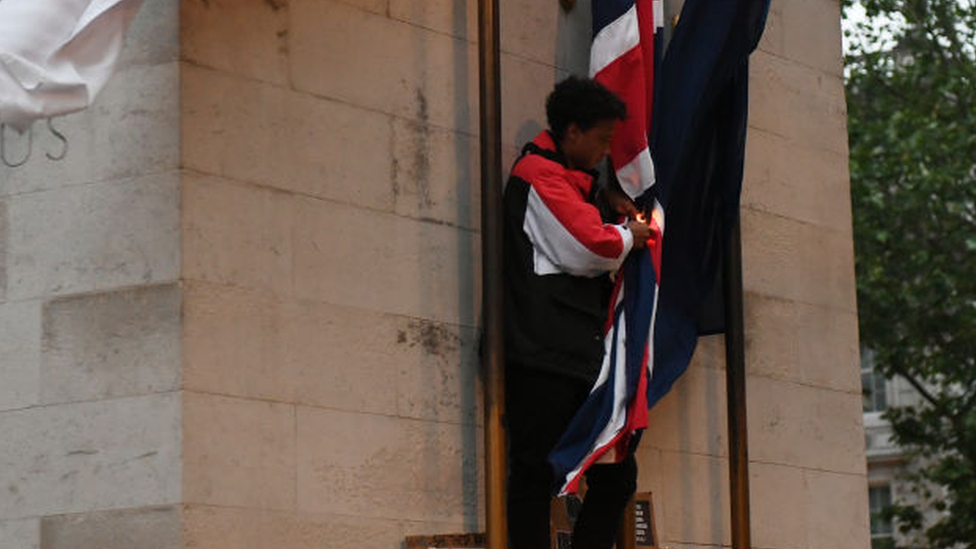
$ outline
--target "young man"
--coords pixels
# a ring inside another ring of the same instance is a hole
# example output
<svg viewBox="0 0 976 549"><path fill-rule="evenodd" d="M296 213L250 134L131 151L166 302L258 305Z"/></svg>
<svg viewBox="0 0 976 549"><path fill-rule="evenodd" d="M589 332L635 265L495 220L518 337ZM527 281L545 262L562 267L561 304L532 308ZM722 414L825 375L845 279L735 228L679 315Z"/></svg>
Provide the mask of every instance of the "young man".
<svg viewBox="0 0 976 549"><path fill-rule="evenodd" d="M549 127L527 145L514 166L504 194L504 230L507 417L509 444L508 512L510 549L549 549L550 500L555 480L547 457L587 396L598 375L604 350L603 333L612 286L608 274L617 270L632 249L643 247L651 234L647 225L634 221L617 224L604 221L597 206L601 201L618 214L635 213L634 206L622 192L596 188L594 168L608 156L615 125L626 116L626 106L608 90L593 80L571 77L559 83L545 102ZM627 501L636 488L636 465L632 456L618 464L592 466L587 475L588 491L573 534L573 549L609 549L613 544Z"/></svg>

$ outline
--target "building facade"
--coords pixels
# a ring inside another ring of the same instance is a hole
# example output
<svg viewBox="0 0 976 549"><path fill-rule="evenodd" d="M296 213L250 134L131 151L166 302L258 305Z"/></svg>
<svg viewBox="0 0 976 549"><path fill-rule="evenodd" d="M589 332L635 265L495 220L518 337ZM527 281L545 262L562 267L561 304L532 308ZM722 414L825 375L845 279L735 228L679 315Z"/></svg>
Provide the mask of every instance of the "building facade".
<svg viewBox="0 0 976 549"><path fill-rule="evenodd" d="M34 125L32 140L5 132L6 151L32 154L22 167L0 167L0 513L1 549L244 549L399 548L407 535L483 529L480 390L477 357L480 287L476 2L472 0L145 0L130 34L119 70L91 110ZM866 548L870 545L847 163L846 123L838 0L774 0L763 40L752 61L751 112L742 206L753 542L763 549ZM730 544L724 357L721 337L705 338L687 374L654 410L639 452L641 490L654 493L655 520L663 547L690 549ZM556 0L501 1L503 135L506 164L545 123L543 102L556 80L587 71L590 2L582 0L567 14Z"/></svg>

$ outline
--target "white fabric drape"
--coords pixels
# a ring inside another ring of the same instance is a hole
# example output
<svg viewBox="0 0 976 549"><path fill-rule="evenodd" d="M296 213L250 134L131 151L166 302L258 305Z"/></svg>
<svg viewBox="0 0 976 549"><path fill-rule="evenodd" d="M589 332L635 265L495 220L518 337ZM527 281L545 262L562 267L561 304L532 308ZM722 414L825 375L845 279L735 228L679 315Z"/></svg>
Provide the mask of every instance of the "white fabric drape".
<svg viewBox="0 0 976 549"><path fill-rule="evenodd" d="M140 4L140 0L0 0L0 121L23 131L35 120L80 110L89 106L110 77L122 48L125 33Z"/></svg>

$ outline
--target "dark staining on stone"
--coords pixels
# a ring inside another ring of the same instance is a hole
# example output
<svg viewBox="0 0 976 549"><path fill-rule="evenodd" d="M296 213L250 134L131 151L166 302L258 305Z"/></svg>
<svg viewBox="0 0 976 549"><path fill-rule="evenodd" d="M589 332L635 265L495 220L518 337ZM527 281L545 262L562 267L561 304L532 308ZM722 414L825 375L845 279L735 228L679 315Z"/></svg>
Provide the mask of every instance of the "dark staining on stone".
<svg viewBox="0 0 976 549"><path fill-rule="evenodd" d="M423 320L411 321L408 327L411 341L409 347L421 346L425 354L445 358L457 351L460 345L460 338L446 327L431 321Z"/></svg>
<svg viewBox="0 0 976 549"><path fill-rule="evenodd" d="M421 208L430 207L433 203L430 193L430 157L431 153L430 138L428 101L423 91L419 87L416 91L417 107L417 117L420 122L414 129L416 133L416 145L412 161L412 174L416 181L418 194L418 204Z"/></svg>
<svg viewBox="0 0 976 549"><path fill-rule="evenodd" d="M287 6L287 0L264 0L265 4L269 5L273 11L277 11Z"/></svg>
<svg viewBox="0 0 976 549"><path fill-rule="evenodd" d="M397 343L405 343L407 340L407 336L406 332L402 330L398 330L397 339Z"/></svg>

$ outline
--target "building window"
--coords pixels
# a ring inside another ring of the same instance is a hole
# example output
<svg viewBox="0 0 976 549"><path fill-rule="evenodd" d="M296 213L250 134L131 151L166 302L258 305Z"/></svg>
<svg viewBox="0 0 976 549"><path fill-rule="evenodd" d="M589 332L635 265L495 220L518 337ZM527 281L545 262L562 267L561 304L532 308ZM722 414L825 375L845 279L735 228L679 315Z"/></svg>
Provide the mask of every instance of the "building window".
<svg viewBox="0 0 976 549"><path fill-rule="evenodd" d="M882 412L887 409L886 386L886 381L884 377L878 373L874 371L873 362L873 353L868 350L862 350L861 371L862 388L863 400L863 412Z"/></svg>
<svg viewBox="0 0 976 549"><path fill-rule="evenodd" d="M882 513L885 508L891 505L891 492L890 485L869 487L870 524L871 538L871 545L872 549L890 549L894 547L893 534L893 527L891 519L883 517Z"/></svg>

